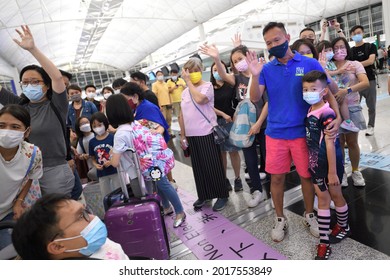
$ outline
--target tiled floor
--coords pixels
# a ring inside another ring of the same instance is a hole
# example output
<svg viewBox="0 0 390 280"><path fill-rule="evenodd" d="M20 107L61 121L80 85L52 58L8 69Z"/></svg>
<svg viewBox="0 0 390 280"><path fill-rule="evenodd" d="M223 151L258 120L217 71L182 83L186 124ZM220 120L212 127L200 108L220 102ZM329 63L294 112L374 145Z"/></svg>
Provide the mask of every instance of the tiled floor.
<svg viewBox="0 0 390 280"><path fill-rule="evenodd" d="M365 167L362 172L366 180L366 188L357 188L352 185L352 181L349 176L349 187L342 189L349 206L349 219L352 232L352 237L334 246L331 258L337 260L346 259L351 260L360 259L390 259L390 242L388 242L390 234L390 172ZM297 174L293 171L286 177L285 210L289 223L289 229L285 239L279 243L271 241L269 233L273 222L273 211L269 199L252 209L248 209L244 201L242 192L238 193L231 192L228 206L222 211L223 215L249 232L260 240L269 245L290 259L303 260L313 259L315 252L315 246L319 240L311 236L302 223L304 207ZM380 87L377 91L378 99L375 135L370 137L365 136L363 131L359 136L359 143L362 153L375 152L390 156L390 131L387 123L390 118L390 99L387 92L387 75L379 75ZM196 194L195 185L192 173L190 159L184 157L179 144L179 137L175 137L169 144L175 153L176 165L173 174L179 186L185 190ZM172 251L170 256L174 259L198 259L176 236L171 235ZM230 164L228 164L228 177L232 184L234 176ZM264 189L269 197L269 182L265 182ZM367 109L363 101L363 109L367 119ZM351 172L350 166L346 166L347 174ZM177 123L173 122L172 127L178 129ZM244 183L244 190L248 191L248 186ZM244 175L242 171L241 176L244 182ZM333 223L335 219L335 213L333 213Z"/></svg>

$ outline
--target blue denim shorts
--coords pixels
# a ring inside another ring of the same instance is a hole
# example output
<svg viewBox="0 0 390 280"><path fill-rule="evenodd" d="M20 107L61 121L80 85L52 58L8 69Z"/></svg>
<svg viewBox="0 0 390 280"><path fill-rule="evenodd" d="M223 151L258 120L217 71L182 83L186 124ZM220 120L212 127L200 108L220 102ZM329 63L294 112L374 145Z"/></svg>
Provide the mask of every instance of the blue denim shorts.
<svg viewBox="0 0 390 280"><path fill-rule="evenodd" d="M229 139L226 139L224 143L220 145L221 149L221 151L226 152L232 152L239 151L242 149L240 148L235 146L230 143ZM224 126L227 131L230 132L231 128L232 128L233 122L227 123L225 119L221 118L218 118L217 121L219 125Z"/></svg>

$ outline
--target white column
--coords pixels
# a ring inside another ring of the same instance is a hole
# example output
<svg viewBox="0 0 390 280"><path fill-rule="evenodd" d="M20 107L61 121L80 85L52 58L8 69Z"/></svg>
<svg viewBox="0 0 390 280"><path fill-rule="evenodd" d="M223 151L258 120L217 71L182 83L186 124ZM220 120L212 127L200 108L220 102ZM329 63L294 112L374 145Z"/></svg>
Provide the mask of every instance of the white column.
<svg viewBox="0 0 390 280"><path fill-rule="evenodd" d="M382 0L382 10L383 18L384 32L386 40L386 49L390 44L390 12L389 14L390 8L390 0Z"/></svg>
<svg viewBox="0 0 390 280"><path fill-rule="evenodd" d="M199 24L198 26L199 32L199 39L200 37L199 41L201 42L204 42L206 39L204 28L203 24Z"/></svg>

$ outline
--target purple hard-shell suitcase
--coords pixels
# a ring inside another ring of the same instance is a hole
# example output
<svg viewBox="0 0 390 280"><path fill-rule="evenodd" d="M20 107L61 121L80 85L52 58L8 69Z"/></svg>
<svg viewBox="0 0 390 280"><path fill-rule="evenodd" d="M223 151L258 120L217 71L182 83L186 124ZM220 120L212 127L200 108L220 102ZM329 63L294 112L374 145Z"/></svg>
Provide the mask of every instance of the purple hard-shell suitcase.
<svg viewBox="0 0 390 280"><path fill-rule="evenodd" d="M139 167L138 159L134 150L130 149L133 154L133 157L137 171L138 178L142 193L145 194L144 198L133 198L129 199L127 190L122 176L126 173L118 166L118 173L120 177L122 190L125 196L123 201L115 202L106 212L104 220L108 231L108 236L111 240L120 244L125 252L128 256L143 257L162 260L169 259L170 250L168 237L163 216L163 210L161 206L160 199L156 194L146 195L146 189Z"/></svg>

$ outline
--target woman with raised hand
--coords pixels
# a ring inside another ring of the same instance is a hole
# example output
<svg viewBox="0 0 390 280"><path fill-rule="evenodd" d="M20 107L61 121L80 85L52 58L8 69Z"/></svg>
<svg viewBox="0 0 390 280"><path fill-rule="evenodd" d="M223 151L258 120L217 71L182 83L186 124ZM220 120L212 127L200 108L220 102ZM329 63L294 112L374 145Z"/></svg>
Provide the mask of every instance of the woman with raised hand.
<svg viewBox="0 0 390 280"><path fill-rule="evenodd" d="M65 127L65 122L68 109L68 103L65 86L61 73L58 69L36 46L31 32L28 26L22 26L21 30L16 30L21 40L13 39L22 49L29 51L34 56L41 66L35 65L29 65L23 68L20 73L20 83L24 94L20 97L17 96L3 88L0 88L0 103L4 105L9 104L23 104L31 116L31 133L28 138L30 142L40 147L43 159L43 175L39 181L42 194L51 193L61 193L70 195L74 185L74 176L72 171L66 160L67 151L63 129L60 120Z"/></svg>

